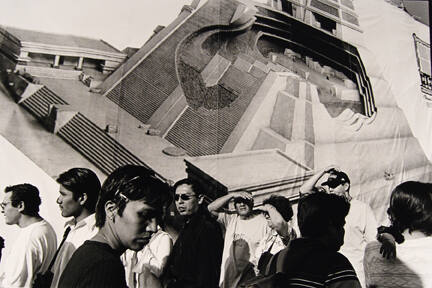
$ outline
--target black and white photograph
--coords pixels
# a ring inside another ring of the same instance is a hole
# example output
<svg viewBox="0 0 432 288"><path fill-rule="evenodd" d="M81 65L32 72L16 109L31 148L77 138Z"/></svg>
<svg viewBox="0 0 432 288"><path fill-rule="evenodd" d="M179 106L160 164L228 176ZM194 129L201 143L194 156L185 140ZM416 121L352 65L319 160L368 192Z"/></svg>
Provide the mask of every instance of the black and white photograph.
<svg viewBox="0 0 432 288"><path fill-rule="evenodd" d="M432 288L432 109L430 0L53 0L0 0L0 288L280 288L284 287L373 288Z"/></svg>

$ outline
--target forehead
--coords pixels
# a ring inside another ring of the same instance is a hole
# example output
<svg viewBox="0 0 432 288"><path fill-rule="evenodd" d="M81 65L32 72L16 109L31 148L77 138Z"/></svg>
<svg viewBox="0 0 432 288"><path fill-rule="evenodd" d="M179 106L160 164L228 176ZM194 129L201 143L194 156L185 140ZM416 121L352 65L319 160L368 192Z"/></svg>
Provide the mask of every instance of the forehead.
<svg viewBox="0 0 432 288"><path fill-rule="evenodd" d="M191 185L187 184L183 184L179 186L176 189L175 194L195 194L193 190L192 189Z"/></svg>
<svg viewBox="0 0 432 288"><path fill-rule="evenodd" d="M144 212L149 211L147 212L156 211L156 208L152 206L149 205L146 201L147 200L132 200L128 201L125 207L125 210L129 210L137 212Z"/></svg>
<svg viewBox="0 0 432 288"><path fill-rule="evenodd" d="M59 191L61 192L59 193L68 194L72 194L74 193L62 185L60 185Z"/></svg>
<svg viewBox="0 0 432 288"><path fill-rule="evenodd" d="M6 202L10 200L12 196L12 190L11 192L5 193L4 192L3 202Z"/></svg>

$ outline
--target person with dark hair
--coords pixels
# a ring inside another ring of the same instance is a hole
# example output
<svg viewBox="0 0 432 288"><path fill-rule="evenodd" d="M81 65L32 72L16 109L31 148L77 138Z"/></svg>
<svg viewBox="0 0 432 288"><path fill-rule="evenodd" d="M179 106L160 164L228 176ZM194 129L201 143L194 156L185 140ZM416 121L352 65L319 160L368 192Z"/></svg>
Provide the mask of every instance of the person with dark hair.
<svg viewBox="0 0 432 288"><path fill-rule="evenodd" d="M253 211L254 201L252 195L245 191L239 191L230 193L215 200L208 205L208 210L214 215L218 217L218 221L226 228L221 268L220 287L227 288L236 288L242 284L255 277L255 268L258 263L255 252L257 247L261 240L265 238L270 229L263 214L257 211ZM230 213L223 208L232 201L235 209L235 213Z"/></svg>
<svg viewBox="0 0 432 288"><path fill-rule="evenodd" d="M264 275L265 270L271 256L277 253L286 247L292 239L296 239L297 235L291 223L291 220L293 216L293 212L290 201L286 197L275 195L273 195L263 201L262 206L258 209L262 211L267 221L268 225L271 229L267 235L260 242L255 251L256 259L259 259L256 271L256 274Z"/></svg>
<svg viewBox="0 0 432 288"><path fill-rule="evenodd" d="M390 202L388 213L392 228L402 234L402 243L397 246L397 254L395 259L386 259L380 256L381 243L375 241L370 243L366 247L364 261L366 281L367 287L432 287L432 188L432 184L413 181L407 181L397 186L391 193Z"/></svg>
<svg viewBox="0 0 432 288"><path fill-rule="evenodd" d="M344 244L339 251L349 259L356 271L362 286L364 286L363 255L367 243L375 240L378 227L375 216L370 206L366 203L356 199L350 195L351 182L347 174L342 171L335 165L331 165L319 171L304 183L300 189L301 194L311 192L313 188L325 189L327 193L335 194L344 197L350 204L350 210L346 218Z"/></svg>
<svg viewBox="0 0 432 288"><path fill-rule="evenodd" d="M298 206L298 223L301 235L301 238L295 239L290 242L290 245L279 253L277 273L279 273L275 287L332 287L361 288L360 284L352 265L346 257L338 252L344 241L344 232L345 218L348 213L350 205L344 198L339 196L325 193L314 193L305 196L300 199Z"/></svg>
<svg viewBox="0 0 432 288"><path fill-rule="evenodd" d="M202 186L199 182L189 179L182 179L173 186L175 202L176 207L179 214L184 217L185 223L179 234L167 263L166 267L166 271L164 276L167 288L214 288L218 286L223 245L223 236L221 228L217 222L210 214L207 210L206 205L208 200L205 192Z"/></svg>
<svg viewBox="0 0 432 288"><path fill-rule="evenodd" d="M74 217L65 224L64 240L59 250L51 270L53 274L53 279L51 285L54 288L58 286L60 276L76 249L80 246L87 240L95 236L98 231L95 225L95 208L101 187L101 183L95 173L89 169L85 168L72 168L59 175L56 181L60 184L59 195L57 202L61 210L62 217Z"/></svg>
<svg viewBox="0 0 432 288"><path fill-rule="evenodd" d="M125 165L113 171L103 183L96 209L96 226L100 228L97 234L78 248L73 255L60 277L59 287L108 287L116 288L127 287L124 268L119 256L128 249L139 251L148 243L152 235L156 230L156 219L161 216L169 198L169 185L153 171L143 166Z"/></svg>
<svg viewBox="0 0 432 288"><path fill-rule="evenodd" d="M8 256L4 261L5 262L2 280L0 287L32 287L36 274L46 272L48 268L49 264L55 253L57 244L56 235L51 225L39 215L39 208L41 201L38 189L34 186L30 184L20 184L12 186L5 187L5 195L1 204L2 212L4 215L6 224L11 225L17 225L20 229L19 235L15 240Z"/></svg>

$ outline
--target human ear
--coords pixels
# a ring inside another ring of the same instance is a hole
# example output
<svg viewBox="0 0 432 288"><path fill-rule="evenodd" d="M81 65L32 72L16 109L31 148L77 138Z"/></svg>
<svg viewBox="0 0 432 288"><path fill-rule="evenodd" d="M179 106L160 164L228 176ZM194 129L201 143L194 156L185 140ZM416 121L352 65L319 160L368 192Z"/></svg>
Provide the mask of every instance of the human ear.
<svg viewBox="0 0 432 288"><path fill-rule="evenodd" d="M204 199L204 194L203 196L202 194L198 196L198 204L201 205L203 203Z"/></svg>
<svg viewBox="0 0 432 288"><path fill-rule="evenodd" d="M115 221L114 220L114 218L117 212L118 206L117 208L117 204L110 200L105 203L105 213L108 219Z"/></svg>
<svg viewBox="0 0 432 288"><path fill-rule="evenodd" d="M345 183L344 184L344 188L347 192L349 190L350 186L351 185L347 182Z"/></svg>
<svg viewBox="0 0 432 288"><path fill-rule="evenodd" d="M83 206L84 206L84 205L86 202L88 198L87 193L83 193L78 199L80 205Z"/></svg>
<svg viewBox="0 0 432 288"><path fill-rule="evenodd" d="M18 211L20 212L24 211L25 207L25 205L23 201L20 201L17 206Z"/></svg>

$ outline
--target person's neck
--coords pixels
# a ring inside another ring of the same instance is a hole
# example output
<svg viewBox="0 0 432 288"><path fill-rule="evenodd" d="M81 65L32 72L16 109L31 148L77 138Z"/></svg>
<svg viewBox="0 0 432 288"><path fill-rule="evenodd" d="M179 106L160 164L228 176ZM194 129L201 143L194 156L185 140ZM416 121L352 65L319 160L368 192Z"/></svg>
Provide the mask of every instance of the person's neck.
<svg viewBox="0 0 432 288"><path fill-rule="evenodd" d="M253 213L250 213L246 215L239 215L239 218L242 220L246 220L252 218L254 216Z"/></svg>
<svg viewBox="0 0 432 288"><path fill-rule="evenodd" d="M18 223L18 225L20 228L24 228L32 224L39 222L43 220L39 215L33 216L26 215L22 214Z"/></svg>
<svg viewBox="0 0 432 288"><path fill-rule="evenodd" d="M74 217L75 224L79 223L81 221L91 215L93 213L90 213L87 209L83 209L81 213L81 214L76 217Z"/></svg>
<svg viewBox="0 0 432 288"><path fill-rule="evenodd" d="M426 234L422 232L417 230L409 232L409 229L407 229L401 234L403 235L405 240L415 239L427 237L427 235Z"/></svg>
<svg viewBox="0 0 432 288"><path fill-rule="evenodd" d="M105 223L105 224L99 231L91 240L107 244L114 250L122 254L126 249L121 243L116 234L112 229L108 223Z"/></svg>

